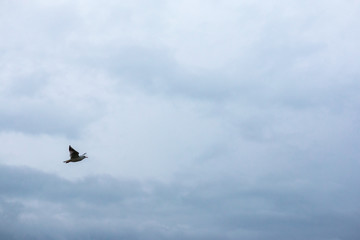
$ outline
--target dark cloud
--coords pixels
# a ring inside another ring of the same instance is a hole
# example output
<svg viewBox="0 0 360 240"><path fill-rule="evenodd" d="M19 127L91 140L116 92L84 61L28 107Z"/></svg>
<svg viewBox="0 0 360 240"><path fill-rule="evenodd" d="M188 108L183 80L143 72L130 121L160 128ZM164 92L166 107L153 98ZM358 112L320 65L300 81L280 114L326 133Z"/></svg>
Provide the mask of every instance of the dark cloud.
<svg viewBox="0 0 360 240"><path fill-rule="evenodd" d="M234 179L188 185L180 182L166 184L157 182L140 182L103 176L94 176L75 181L71 181L46 173L23 167L0 166L0 187L1 191L0 206L1 235L10 239L63 239L120 239L224 239L343 239L356 240L360 235L358 228L360 217L357 212L343 211L341 199L347 196L338 197L338 192L321 192L312 191L310 185L289 187L287 182L272 179L248 185ZM345 195L358 194L350 197L359 199L358 192L343 186L341 190L350 190ZM335 206L323 205L321 201L332 202Z"/></svg>

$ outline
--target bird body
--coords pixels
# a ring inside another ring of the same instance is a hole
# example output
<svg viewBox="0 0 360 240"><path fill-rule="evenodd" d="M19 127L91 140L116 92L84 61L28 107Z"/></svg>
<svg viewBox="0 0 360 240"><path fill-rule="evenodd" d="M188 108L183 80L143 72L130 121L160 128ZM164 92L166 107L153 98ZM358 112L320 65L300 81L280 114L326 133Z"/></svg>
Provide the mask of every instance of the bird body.
<svg viewBox="0 0 360 240"><path fill-rule="evenodd" d="M86 158L87 158L86 153L85 153L81 155L79 155L79 152L78 152L69 145L70 159L65 161L64 162L64 163L75 162L81 161Z"/></svg>

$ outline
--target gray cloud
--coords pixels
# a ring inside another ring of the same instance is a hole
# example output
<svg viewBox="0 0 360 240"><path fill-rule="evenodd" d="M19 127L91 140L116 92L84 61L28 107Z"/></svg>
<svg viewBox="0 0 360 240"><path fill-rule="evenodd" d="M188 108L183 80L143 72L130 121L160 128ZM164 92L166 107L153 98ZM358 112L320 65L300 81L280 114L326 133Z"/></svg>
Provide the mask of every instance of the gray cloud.
<svg viewBox="0 0 360 240"><path fill-rule="evenodd" d="M131 180L121 180L106 176L94 176L75 181L69 181L53 175L22 167L10 167L1 165L1 218L2 226L9 226L1 230L3 235L19 239L26 237L41 239L61 239L65 237L72 239L101 239L105 237L134 239L141 238L154 239L158 238L177 239L236 239L240 238L251 239L357 239L360 233L356 227L359 220L357 213L343 208L344 199L358 197L360 193L345 185L333 189L329 184L326 191L312 187L312 183L300 182L291 184L287 179L265 179L252 186L237 180L231 181L225 179L199 184L188 185L179 181L175 183L142 183Z"/></svg>
<svg viewBox="0 0 360 240"><path fill-rule="evenodd" d="M359 211L358 170L359 89L358 44L359 6L357 1L266 1L185 1L177 2L155 1L127 1L87 2L65 0L58 3L35 1L28 3L0 2L0 140L0 164L10 164L18 166L0 166L0 238L13 239L305 239L358 239ZM64 165L68 143L88 152L89 159L77 165Z"/></svg>

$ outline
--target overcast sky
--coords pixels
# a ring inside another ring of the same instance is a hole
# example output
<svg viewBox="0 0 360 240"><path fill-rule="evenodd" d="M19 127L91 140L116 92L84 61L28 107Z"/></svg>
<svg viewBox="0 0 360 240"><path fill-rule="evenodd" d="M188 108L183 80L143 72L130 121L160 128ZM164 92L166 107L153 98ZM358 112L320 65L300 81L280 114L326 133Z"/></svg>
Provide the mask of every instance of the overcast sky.
<svg viewBox="0 0 360 240"><path fill-rule="evenodd" d="M165 0L101 1L64 0L58 1L35 0L31 1L0 1L0 239L26 239L157 239L181 240L185 239L248 240L360 240L360 45L360 2L356 0L295 0L291 1L273 0L192 0L170 1ZM89 158L81 162L66 164L69 143L81 153L87 152Z"/></svg>

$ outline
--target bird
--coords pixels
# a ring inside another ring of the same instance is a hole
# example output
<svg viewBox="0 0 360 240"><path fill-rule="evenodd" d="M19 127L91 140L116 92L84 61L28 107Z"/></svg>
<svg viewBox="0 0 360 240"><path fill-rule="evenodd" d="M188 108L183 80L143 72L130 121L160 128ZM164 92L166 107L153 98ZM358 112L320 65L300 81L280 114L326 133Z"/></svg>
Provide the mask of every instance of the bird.
<svg viewBox="0 0 360 240"><path fill-rule="evenodd" d="M85 157L86 153L83 154L79 156L79 152L78 152L69 145L70 159L65 161L64 162L64 163L75 162L81 161L86 158L88 158L86 155Z"/></svg>

